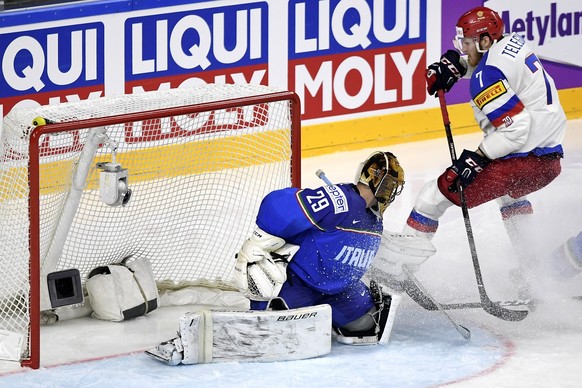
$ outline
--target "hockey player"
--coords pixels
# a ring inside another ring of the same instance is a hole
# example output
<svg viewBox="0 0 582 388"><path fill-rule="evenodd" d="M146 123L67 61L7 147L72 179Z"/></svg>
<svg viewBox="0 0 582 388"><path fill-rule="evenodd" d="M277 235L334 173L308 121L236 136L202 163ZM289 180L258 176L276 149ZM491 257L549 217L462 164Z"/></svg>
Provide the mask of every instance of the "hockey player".
<svg viewBox="0 0 582 388"><path fill-rule="evenodd" d="M551 265L555 278L561 281L572 279L582 273L582 232L580 232L575 236L571 237L556 249L551 256Z"/></svg>
<svg viewBox="0 0 582 388"><path fill-rule="evenodd" d="M434 247L424 238L384 233L382 217L386 209L401 192L404 184L404 172L393 153L377 151L359 166L354 184L330 184L314 189L287 188L273 191L263 198L256 220L257 227L245 242L236 256L234 279L238 287L251 301L251 310L234 311L206 309L185 314L180 318L178 336L146 351L149 356L171 365L240 360L265 361L295 360L321 356L331 351L331 336L346 344L386 344L389 338L400 296L390 294L374 280L368 280L373 273L377 279L384 279L388 268L401 267L400 261L393 259L406 252L405 262L413 264L434 253Z"/></svg>
<svg viewBox="0 0 582 388"><path fill-rule="evenodd" d="M395 312L399 298L383 292L377 282L371 281L369 288L362 278L380 246L383 230L382 216L386 209L401 192L404 184L404 172L393 153L377 151L358 167L355 184L328 185L314 189L289 188L273 191L264 197L256 219L257 228L238 253L235 274L235 278L241 291L250 297L252 309L265 309L269 300L279 296L290 309L325 304L330 304L332 311L332 325L338 341L351 344L386 343L391 330ZM298 249L290 261L281 251L286 244L296 245Z"/></svg>
<svg viewBox="0 0 582 388"><path fill-rule="evenodd" d="M562 142L566 125L566 116L561 106L553 79L544 69L539 59L519 34L503 35L503 23L497 12L485 7L477 7L463 14L457 22L454 45L463 57L457 51L449 50L427 69L427 91L432 96L439 90L449 91L459 78L468 76L472 107L476 120L484 134L484 138L474 150L464 150L458 159L437 178L425 184L419 193L404 229L404 233L413 233L431 239L438 228L439 219L451 205L461 205L456 183L463 185L467 208L472 208L492 200L498 200L502 218L518 253L529 246L519 231L533 211L527 195L543 188L555 179L561 172L560 160L563 156Z"/></svg>

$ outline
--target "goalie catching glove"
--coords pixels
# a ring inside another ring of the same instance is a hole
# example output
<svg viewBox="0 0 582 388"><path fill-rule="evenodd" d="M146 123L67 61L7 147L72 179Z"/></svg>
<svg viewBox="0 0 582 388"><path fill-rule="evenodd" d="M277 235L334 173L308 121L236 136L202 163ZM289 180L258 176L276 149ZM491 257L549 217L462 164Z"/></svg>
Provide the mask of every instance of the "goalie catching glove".
<svg viewBox="0 0 582 388"><path fill-rule="evenodd" d="M286 244L284 239L270 234L257 227L250 238L245 241L240 251L236 256L237 261L235 265L234 280L239 291L251 299L260 300L268 300L277 296L287 278L286 273L286 269L287 265L298 250L299 246L291 244Z"/></svg>

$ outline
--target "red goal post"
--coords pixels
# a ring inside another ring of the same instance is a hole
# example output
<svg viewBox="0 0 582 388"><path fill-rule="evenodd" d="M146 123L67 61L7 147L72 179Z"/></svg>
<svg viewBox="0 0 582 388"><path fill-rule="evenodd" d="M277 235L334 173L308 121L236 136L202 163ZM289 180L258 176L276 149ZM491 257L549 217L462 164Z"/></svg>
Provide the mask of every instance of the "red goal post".
<svg viewBox="0 0 582 388"><path fill-rule="evenodd" d="M155 279L160 283L195 284L230 289L235 253L254 227L256 212L263 197L271 190L291 186L300 187L300 105L296 93L254 85L207 85L199 87L125 95L31 109L13 110L3 121L0 173L0 214L7 230L14 230L14 235L0 234L2 245L8 247L0 257L0 330L22 335L21 365L36 368L40 367L40 333L41 311L58 309L59 291L46 285L52 275L76 269L82 284L93 268L121 261L126 257L150 259ZM119 192L103 190L103 165L113 166ZM76 295L64 295L64 300Z"/></svg>

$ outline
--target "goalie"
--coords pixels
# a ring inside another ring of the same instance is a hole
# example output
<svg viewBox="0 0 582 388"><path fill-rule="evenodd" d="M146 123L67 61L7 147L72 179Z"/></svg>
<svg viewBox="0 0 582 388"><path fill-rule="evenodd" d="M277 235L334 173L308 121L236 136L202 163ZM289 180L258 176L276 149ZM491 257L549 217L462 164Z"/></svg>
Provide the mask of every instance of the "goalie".
<svg viewBox="0 0 582 388"><path fill-rule="evenodd" d="M280 361L321 356L331 351L331 337L344 344L386 344L389 338L400 296L391 294L375 280L363 281L366 274L382 281L400 270L403 249L407 254L405 264L419 264L434 251L432 245L413 250L404 247L415 244L415 236L383 235L383 214L404 186L404 172L395 156L388 152L375 152L359 166L354 184L327 185L314 189L285 188L268 193L261 203L256 220L257 227L238 252L236 259L234 279L240 291L250 299L251 311L206 311L190 313L181 318L179 336L145 353L171 365L242 359L256 361ZM381 247L383 253L375 257Z"/></svg>
<svg viewBox="0 0 582 388"><path fill-rule="evenodd" d="M278 297L291 309L327 304L331 306L333 333L339 342L350 344L365 344L386 343L390 334L399 297L390 295L375 281L371 281L369 287L362 279L380 247L383 230L382 216L386 209L401 192L404 184L404 172L397 159L391 152L378 152L374 153L359 166L354 184L329 185L313 189L286 188L270 192L262 201L256 220L257 228L238 253L235 271L235 280L239 288L251 301L251 309L261 310L266 308L268 301Z"/></svg>

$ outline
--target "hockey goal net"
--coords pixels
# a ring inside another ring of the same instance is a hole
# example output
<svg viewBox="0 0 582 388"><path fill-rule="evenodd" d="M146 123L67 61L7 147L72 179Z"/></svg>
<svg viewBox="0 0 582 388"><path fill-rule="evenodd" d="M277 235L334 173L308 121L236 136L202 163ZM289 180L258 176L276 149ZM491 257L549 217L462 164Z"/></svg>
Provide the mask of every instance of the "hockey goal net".
<svg viewBox="0 0 582 388"><path fill-rule="evenodd" d="M35 368L39 366L40 311L45 308L41 295L48 273L71 268L79 269L81 282L96 267L118 262L127 257L147 257L151 263L156 281L175 284L201 284L225 288L231 287L235 254L254 227L256 213L263 196L273 189L300 185L300 127L298 99L294 93L255 85L206 85L206 86L110 97L31 109L13 109L4 119L1 133L0 156L0 332L20 340L20 364ZM104 193L100 176L104 165L112 166L113 177L122 177L119 189ZM10 357L0 351L0 359Z"/></svg>

